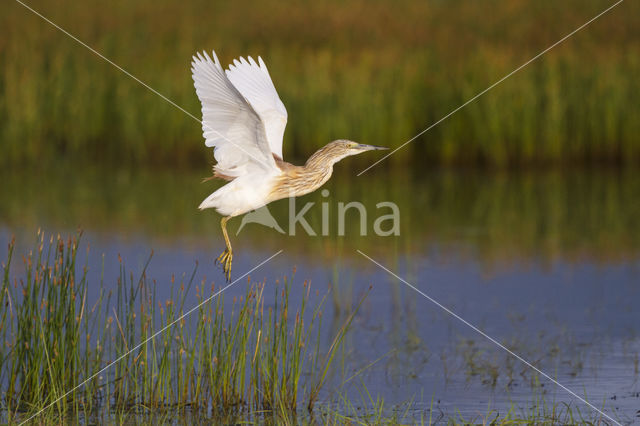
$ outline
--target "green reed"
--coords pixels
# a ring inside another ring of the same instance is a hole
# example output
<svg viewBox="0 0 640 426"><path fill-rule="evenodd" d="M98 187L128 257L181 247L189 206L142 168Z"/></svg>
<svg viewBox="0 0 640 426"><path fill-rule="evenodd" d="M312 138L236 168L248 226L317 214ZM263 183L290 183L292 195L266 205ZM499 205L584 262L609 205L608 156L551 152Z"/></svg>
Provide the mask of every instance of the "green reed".
<svg viewBox="0 0 640 426"><path fill-rule="evenodd" d="M0 303L5 308L0 315L0 412L7 421L22 421L44 408L44 418L88 418L92 416L134 413L151 413L189 409L190 415L220 416L291 416L304 408L311 410L355 312L347 318L327 350L320 343L321 316L324 298L309 311L311 285L304 282L305 291L297 309L290 305L290 278L275 284L275 305L265 309L265 283L248 283L246 291L226 309L222 293L207 303L202 303L218 290L212 285L194 283L195 273L170 282L171 296L165 301L159 300L156 290L158 283L146 277L147 262L138 278L127 272L124 261L120 258L120 273L115 290L109 292L101 281L98 299L94 303L87 300L89 282L86 266L78 266L79 237L46 239L40 231L37 247L23 258L25 278L13 279L11 271L16 243L10 242L0 290ZM200 305L190 318L183 315L195 301ZM154 336L147 344L139 344Z"/></svg>
<svg viewBox="0 0 640 426"><path fill-rule="evenodd" d="M113 2L108 8L83 6L63 0L54 4L33 0L31 5L198 117L200 109L190 78L189 62L194 51L216 49L225 64L238 55L263 55L290 116L285 142L285 157L300 161L330 140L342 137L395 148L608 6L602 1L535 2L530 0L475 2L352 1L325 0L312 5L302 3L283 6L278 1L221 3L215 2L172 3L167 1ZM626 2L393 156L389 163L467 163L499 166L559 163L639 163L640 151L637 93L640 70L635 33L638 2ZM204 164L210 156L203 146L200 125L18 5L9 4L0 20L0 111L1 166L55 164L61 158L108 161L119 164L182 165ZM360 158L352 161L369 164L369 159Z"/></svg>

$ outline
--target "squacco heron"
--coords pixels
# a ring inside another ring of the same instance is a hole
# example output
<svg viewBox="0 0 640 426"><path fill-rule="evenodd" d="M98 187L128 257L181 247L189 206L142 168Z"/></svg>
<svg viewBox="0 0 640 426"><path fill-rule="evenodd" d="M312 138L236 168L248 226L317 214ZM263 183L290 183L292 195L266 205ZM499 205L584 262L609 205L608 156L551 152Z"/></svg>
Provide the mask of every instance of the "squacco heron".
<svg viewBox="0 0 640 426"><path fill-rule="evenodd" d="M338 140L331 142L313 154L302 167L284 161L282 153L283 136L287 120L287 112L276 91L265 64L259 56L257 64L252 58L235 60L227 70L223 69L215 53L212 58L204 52L193 57L191 69L195 88L202 105L202 122L205 145L214 148L214 156L217 163L213 168L213 178L219 178L229 182L211 194L200 204L199 209L213 208L222 215L221 226L227 249L215 261L221 264L228 282L230 278L233 253L226 226L229 219L256 209L278 199L299 196L312 192L324 184L332 174L334 164L345 157L371 150L387 148L361 144L348 140Z"/></svg>

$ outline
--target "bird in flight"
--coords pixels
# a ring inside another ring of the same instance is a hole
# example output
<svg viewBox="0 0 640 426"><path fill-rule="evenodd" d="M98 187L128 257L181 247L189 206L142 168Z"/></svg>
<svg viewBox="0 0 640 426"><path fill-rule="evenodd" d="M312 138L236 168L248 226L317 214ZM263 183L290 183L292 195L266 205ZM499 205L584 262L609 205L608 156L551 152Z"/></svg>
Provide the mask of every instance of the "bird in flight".
<svg viewBox="0 0 640 426"><path fill-rule="evenodd" d="M236 59L227 70L223 69L215 53L212 58L205 52L193 56L191 71L197 95L202 105L202 126L206 146L214 148L215 163L212 177L229 181L210 195L200 204L199 209L213 208L222 215L221 226L227 249L215 261L221 265L227 281L230 281L233 253L226 226L229 219L259 208L275 200L307 194L322 186L330 177L335 163L346 157L371 150L386 148L362 144L348 140L335 140L314 153L303 166L296 166L283 160L282 150L283 136L287 120L287 111L279 97L263 60L259 56L257 62L250 57Z"/></svg>

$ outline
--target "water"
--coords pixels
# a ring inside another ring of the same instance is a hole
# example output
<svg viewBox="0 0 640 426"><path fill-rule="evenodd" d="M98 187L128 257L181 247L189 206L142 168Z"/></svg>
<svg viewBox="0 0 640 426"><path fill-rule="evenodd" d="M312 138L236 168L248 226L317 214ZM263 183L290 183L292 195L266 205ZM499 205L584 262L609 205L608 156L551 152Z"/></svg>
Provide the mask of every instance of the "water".
<svg viewBox="0 0 640 426"><path fill-rule="evenodd" d="M401 405L412 400L411 410L434 409L434 416L462 414L468 418L487 412L488 406L503 413L513 405L524 410L543 398L547 403L567 402L589 416L591 409L438 306L434 301L449 309L623 423L637 420L640 403L640 226L640 180L637 172L610 170L546 171L527 174L435 171L416 176L377 168L357 179L346 164L327 186L328 194L315 193L296 200L296 211L313 202L305 218L317 235L311 236L298 224L295 236L250 223L236 236L241 218L230 221L230 232L235 251L233 274L236 278L282 248L283 253L251 274L251 279L271 282L294 273L293 300L298 300L305 279L322 295L331 288L322 327L325 347L354 304L372 287L354 322L344 350L321 399L327 402L338 389L359 405L364 386L375 397L384 397L386 406ZM190 274L198 260L197 279L223 284L223 275L211 262L224 249L216 213L197 211L196 206L215 186L198 183L202 174L169 171L117 172L106 170L81 171L66 169L45 174L6 172L0 173L0 235L2 259L10 235L16 235L19 254L34 245L36 228L67 235L82 227L84 243L91 245L87 257L92 281L98 282L104 265L104 283L116 283L119 253L129 268L139 272L153 249L149 275L159 281L159 297L172 275ZM394 202L400 211L398 236L376 236L373 224L385 212L375 206L381 202ZM366 235L360 235L360 221L355 209L345 214L345 236L338 236L339 202L359 201L367 212ZM274 219L287 232L290 204L285 199L269 207ZM359 250L426 294L430 300L363 256ZM227 297L243 294L247 283L243 280L227 290ZM330 235L321 235L326 220ZM21 266L16 261L13 272L19 275Z"/></svg>

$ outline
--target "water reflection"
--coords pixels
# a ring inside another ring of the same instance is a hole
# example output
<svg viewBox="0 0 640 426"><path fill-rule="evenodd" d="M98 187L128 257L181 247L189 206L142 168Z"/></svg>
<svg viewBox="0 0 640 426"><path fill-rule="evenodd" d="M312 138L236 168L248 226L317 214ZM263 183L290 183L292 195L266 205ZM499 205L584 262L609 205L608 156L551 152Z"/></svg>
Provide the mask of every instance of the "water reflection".
<svg viewBox="0 0 640 426"><path fill-rule="evenodd" d="M588 259L595 262L624 261L636 258L640 250L640 228L636 225L640 212L640 172L612 170L543 171L524 173L498 173L435 171L418 175L394 173L392 178L381 168L356 179L343 168L326 186L330 196L324 197L318 192L296 200L298 213L306 203L315 203L304 216L315 232L321 234L324 203L328 212L330 236L311 237L298 224L295 236L283 235L255 224L248 224L239 235L246 243L263 249L278 246L294 247L313 256L350 257L356 247L374 253L425 253L437 246L438 250L449 250L452 256L477 259L487 268L504 266L512 262L539 259L546 261ZM4 226L14 229L45 227L72 230L80 228L111 235L142 235L154 241L169 241L178 238L209 247L217 244L219 229L218 216L210 211L198 212L195 206L215 188L215 184L199 182L208 172L142 171L83 170L63 169L45 172L0 171L0 195L4 201L0 206L0 219ZM372 230L374 220L385 212L375 206L382 201L391 201L398 205L401 216L400 237L377 237ZM345 237L337 237L338 202L360 201L367 210L367 236L360 235L360 216L354 209L345 214ZM269 206L277 222L287 231L289 207L288 199ZM235 233L242 221L238 219L229 223Z"/></svg>

